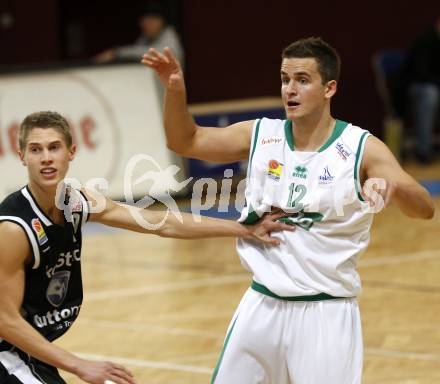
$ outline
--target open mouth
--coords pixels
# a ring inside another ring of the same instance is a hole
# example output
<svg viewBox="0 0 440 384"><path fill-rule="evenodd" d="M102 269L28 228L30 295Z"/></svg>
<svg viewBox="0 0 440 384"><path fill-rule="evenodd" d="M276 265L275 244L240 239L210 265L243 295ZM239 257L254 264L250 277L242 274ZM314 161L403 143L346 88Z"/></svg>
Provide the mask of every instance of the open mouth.
<svg viewBox="0 0 440 384"><path fill-rule="evenodd" d="M288 101L287 104L289 108L294 108L299 106L300 104L300 103L293 101Z"/></svg>
<svg viewBox="0 0 440 384"><path fill-rule="evenodd" d="M50 177L56 174L57 170L54 168L45 168L41 170L40 173L47 177Z"/></svg>

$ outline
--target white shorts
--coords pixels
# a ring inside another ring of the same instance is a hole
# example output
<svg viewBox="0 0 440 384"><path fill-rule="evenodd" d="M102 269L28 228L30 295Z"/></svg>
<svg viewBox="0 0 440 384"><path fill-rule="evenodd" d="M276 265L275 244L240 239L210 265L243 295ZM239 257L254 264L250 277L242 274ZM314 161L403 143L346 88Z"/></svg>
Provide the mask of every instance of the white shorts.
<svg viewBox="0 0 440 384"><path fill-rule="evenodd" d="M317 301L290 301L274 298L255 291L250 287L242 299L230 324L221 354L211 382L218 384L361 384L363 353L363 347L360 315L357 300L353 298L348 298Z"/></svg>

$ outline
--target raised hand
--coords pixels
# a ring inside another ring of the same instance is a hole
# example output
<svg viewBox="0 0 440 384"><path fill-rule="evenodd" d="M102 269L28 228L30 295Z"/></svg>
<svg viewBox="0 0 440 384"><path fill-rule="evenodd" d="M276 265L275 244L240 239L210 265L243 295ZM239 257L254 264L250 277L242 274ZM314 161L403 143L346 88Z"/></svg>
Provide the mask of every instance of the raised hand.
<svg viewBox="0 0 440 384"><path fill-rule="evenodd" d="M81 363L76 372L76 375L84 381L91 384L102 384L106 383L123 384L136 384L132 374L124 367L122 365L110 362L98 362L86 360L81 360Z"/></svg>
<svg viewBox="0 0 440 384"><path fill-rule="evenodd" d="M162 53L152 47L142 57L141 63L151 68L156 72L164 86L171 91L179 91L185 89L183 72L180 63L173 54L170 48L166 47Z"/></svg>

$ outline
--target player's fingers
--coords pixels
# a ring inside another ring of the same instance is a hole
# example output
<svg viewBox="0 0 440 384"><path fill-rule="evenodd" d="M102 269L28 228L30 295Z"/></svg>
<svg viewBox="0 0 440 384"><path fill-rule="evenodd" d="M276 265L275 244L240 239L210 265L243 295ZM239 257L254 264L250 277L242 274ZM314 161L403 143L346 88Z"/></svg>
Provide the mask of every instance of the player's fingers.
<svg viewBox="0 0 440 384"><path fill-rule="evenodd" d="M279 222L274 222L269 225L270 231L281 231L285 230L290 231L295 231L296 227L296 226L290 224L290 225L285 223Z"/></svg>
<svg viewBox="0 0 440 384"><path fill-rule="evenodd" d="M153 60L161 62L162 60L161 56L163 56L163 55L159 53L156 49L152 48L150 48L148 52Z"/></svg>
<svg viewBox="0 0 440 384"><path fill-rule="evenodd" d="M165 56L168 58L170 63L178 65L178 61L177 59L172 52L172 51L169 47L165 47L163 51Z"/></svg>
<svg viewBox="0 0 440 384"><path fill-rule="evenodd" d="M154 68L158 66L157 62L154 61L149 58L143 57L141 61L141 63L148 66L152 68Z"/></svg>
<svg viewBox="0 0 440 384"><path fill-rule="evenodd" d="M105 380L104 383L105 384L136 384L136 382L132 380L126 378L120 377L114 374L110 375L109 379Z"/></svg>
<svg viewBox="0 0 440 384"><path fill-rule="evenodd" d="M124 372L126 374L132 377L133 376L132 372L125 367L121 365L117 364L116 363L114 367L115 369L115 370Z"/></svg>
<svg viewBox="0 0 440 384"><path fill-rule="evenodd" d="M161 52L157 51L157 56L161 61L166 63L169 64L170 62L169 58L163 54Z"/></svg>
<svg viewBox="0 0 440 384"><path fill-rule="evenodd" d="M281 244L281 240L278 238L276 238L268 236L269 237L264 238L263 241L266 245L275 246L279 246Z"/></svg>
<svg viewBox="0 0 440 384"><path fill-rule="evenodd" d="M135 384L135 381L132 373L125 367L119 364L113 363L111 363L111 367L110 372L112 379L117 379L116 383L127 384Z"/></svg>
<svg viewBox="0 0 440 384"><path fill-rule="evenodd" d="M283 217L287 217L291 214L286 212L285 212L281 210L277 210L277 211L271 213L267 215L267 219L271 221L275 221Z"/></svg>
<svg viewBox="0 0 440 384"><path fill-rule="evenodd" d="M111 373L109 377L110 381L119 384L136 384L136 382L133 377L122 371L116 371L116 370Z"/></svg>

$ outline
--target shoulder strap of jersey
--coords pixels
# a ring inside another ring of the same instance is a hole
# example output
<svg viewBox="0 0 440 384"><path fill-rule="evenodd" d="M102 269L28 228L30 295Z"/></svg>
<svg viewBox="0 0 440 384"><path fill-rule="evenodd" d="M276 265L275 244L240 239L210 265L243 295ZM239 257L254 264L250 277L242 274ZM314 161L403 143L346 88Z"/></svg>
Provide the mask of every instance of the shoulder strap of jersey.
<svg viewBox="0 0 440 384"><path fill-rule="evenodd" d="M40 247L39 247L37 234L32 230L27 222L23 219L17 216L7 215L3 215L5 216L0 216L0 221L7 221L12 222L20 226L24 231L29 242L30 247L32 256L31 265L32 263L32 269L37 269L40 264Z"/></svg>
<svg viewBox="0 0 440 384"><path fill-rule="evenodd" d="M247 179L249 180L251 172L251 169L253 157L256 149L259 133L261 121L261 119L257 119L254 123L252 131L251 143L247 171Z"/></svg>
<svg viewBox="0 0 440 384"><path fill-rule="evenodd" d="M349 146L354 155L354 169L353 173L355 186L358 198L360 201L364 201L361 193L362 187L360 177L360 168L367 138L372 135L370 132L359 127L350 124L347 128L343 134L343 139L345 143Z"/></svg>

